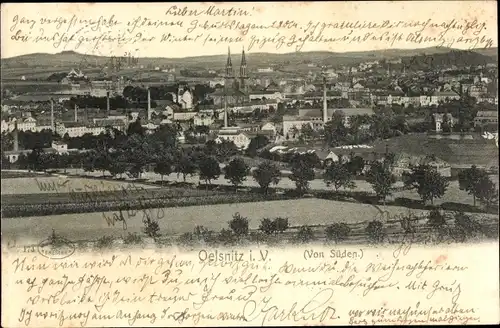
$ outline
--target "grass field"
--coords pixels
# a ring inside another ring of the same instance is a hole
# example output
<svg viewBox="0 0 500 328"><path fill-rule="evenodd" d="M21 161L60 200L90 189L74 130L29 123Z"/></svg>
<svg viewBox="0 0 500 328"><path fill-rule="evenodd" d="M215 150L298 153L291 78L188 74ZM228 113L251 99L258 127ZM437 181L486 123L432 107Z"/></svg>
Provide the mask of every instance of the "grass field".
<svg viewBox="0 0 500 328"><path fill-rule="evenodd" d="M167 235L177 235L187 232L192 232L196 226L201 225L215 232L227 227L227 223L237 211L243 216L248 217L250 229L257 229L262 218L287 217L291 225L326 225L336 222L356 223L369 221L380 217L378 210L371 205L314 199L299 199L297 200L271 201L254 203L245 203L153 209L147 213L154 218L159 216L160 233ZM2 237L29 240L41 240L45 238L55 229L59 235L70 240L94 240L104 236L120 237L129 233L143 233L142 212L138 211L134 216L125 215L126 223L126 230L121 222L117 222L114 226L108 224L104 216L111 217L117 212L69 214L40 217L9 218L2 221ZM383 208L393 216L400 214L407 214L409 210L403 207L392 206ZM498 219L493 215L482 215L490 220ZM426 211L412 210L413 214L420 215Z"/></svg>
<svg viewBox="0 0 500 328"><path fill-rule="evenodd" d="M439 204L445 202L453 202L467 204L472 204L473 202L472 196L468 195L465 191L459 189L458 181L450 181L447 191L443 197L435 200L435 204ZM419 195L414 191L401 191L393 194L391 198L404 197L416 200L420 199ZM310 188L313 190L334 190L326 186L325 182L321 179L316 179L310 182ZM355 180L356 186L355 191L373 192L372 186L364 180ZM286 189L295 189L295 182L284 176L276 187ZM143 174L143 178L153 181L159 181L161 177L153 172L147 172ZM244 181L243 186L248 187L257 187L258 185L252 177L247 177L247 181ZM177 177L176 174L172 174L164 177L164 180L181 182L183 177ZM229 182L221 176L213 181L214 184L225 185L229 185ZM189 183L198 184L199 180L199 176L195 175L193 176L188 176L186 180ZM497 175L492 175L491 177L498 187L499 176ZM87 173L91 176L99 176L100 173L95 172L93 173ZM393 187L401 187L403 183L399 181Z"/></svg>
<svg viewBox="0 0 500 328"><path fill-rule="evenodd" d="M22 178L24 177L25 178L42 177L44 174L37 173L33 172L13 171L2 171L1 174L1 179Z"/></svg>
<svg viewBox="0 0 500 328"><path fill-rule="evenodd" d="M41 176L43 177L24 177L9 179L1 179L1 195L34 194L69 193L70 192L100 192L121 190L122 188L131 189L136 186L146 189L158 188L156 186L146 185L121 181L113 181L90 179L83 178L49 177Z"/></svg>
<svg viewBox="0 0 500 328"><path fill-rule="evenodd" d="M160 216L159 223L161 232L165 234L177 234L187 232L192 232L196 225L202 225L212 230L219 230L227 227L227 223L237 211L248 218L251 229L257 229L261 219L265 217L288 217L291 224L297 225L312 224L324 224L342 221L355 222L375 218L379 213L377 209L369 205L314 199L299 199L297 200L275 201L252 203L242 203L155 209L151 209L150 214L154 218ZM20 236L35 238L42 238L48 235L53 229L66 238L76 240L98 238L104 235L121 236L124 232L122 225L119 221L115 226L109 226L103 215L112 217L115 212L97 213L68 214L38 217L9 218L2 220L2 232L4 236ZM127 223L127 231L140 233L143 227L142 218L142 212L138 212L134 217L126 217ZM401 207L386 207L392 214L407 213L408 209Z"/></svg>

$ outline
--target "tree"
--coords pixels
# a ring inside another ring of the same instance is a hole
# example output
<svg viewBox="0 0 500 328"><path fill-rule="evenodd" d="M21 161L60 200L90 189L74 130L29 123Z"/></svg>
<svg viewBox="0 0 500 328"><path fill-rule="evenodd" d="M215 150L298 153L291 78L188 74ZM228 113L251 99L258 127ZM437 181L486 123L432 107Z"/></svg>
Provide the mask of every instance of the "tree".
<svg viewBox="0 0 500 328"><path fill-rule="evenodd" d="M222 140L222 142L218 144L215 145L215 148L217 159L222 162L235 155L238 153L238 149L234 142L232 141L226 140Z"/></svg>
<svg viewBox="0 0 500 328"><path fill-rule="evenodd" d="M344 117L341 112L336 111L333 115L331 120L325 124L325 132L324 130L326 140L329 145L333 146L338 146L345 143L349 130L344 123Z"/></svg>
<svg viewBox="0 0 500 328"><path fill-rule="evenodd" d="M109 171L111 163L110 155L109 154L107 150L102 148L100 148L94 152L93 153L93 159L94 161L93 166L95 170L101 171L103 176L104 176L105 172Z"/></svg>
<svg viewBox="0 0 500 328"><path fill-rule="evenodd" d="M5 150L1 149L1 168L6 170L10 169L11 165L9 158L6 155L5 157L4 151Z"/></svg>
<svg viewBox="0 0 500 328"><path fill-rule="evenodd" d="M154 170L155 173L160 174L161 178L161 182L163 185L163 179L164 175L168 175L172 173L172 157L170 153L164 152L164 153L157 157L155 165Z"/></svg>
<svg viewBox="0 0 500 328"><path fill-rule="evenodd" d="M128 164L126 160L124 155L120 155L114 157L109 164L109 172L114 176L120 175L121 178L122 174L126 172L128 167Z"/></svg>
<svg viewBox="0 0 500 328"><path fill-rule="evenodd" d="M270 235L276 232L276 226L275 221L272 220L268 218L264 218L263 220L262 218L259 228L259 230L268 235Z"/></svg>
<svg viewBox="0 0 500 328"><path fill-rule="evenodd" d="M347 168L354 176L358 175L362 173L365 166L365 162L363 158L360 156L355 155L351 154L348 164L346 162Z"/></svg>
<svg viewBox="0 0 500 328"><path fill-rule="evenodd" d="M334 240L335 242L336 243L343 240L347 239L351 230L351 229L346 223L340 222L339 223L335 223L329 226L325 229L327 239L330 240Z"/></svg>
<svg viewBox="0 0 500 328"><path fill-rule="evenodd" d="M385 237L384 227L382 222L374 220L375 221L370 221L365 229L365 230L368 235L369 240L375 243L379 243L383 241Z"/></svg>
<svg viewBox="0 0 500 328"><path fill-rule="evenodd" d="M249 168L244 161L240 158L234 158L225 168L225 179L229 180L235 187L237 190L237 186L241 184L245 181L247 176L249 172Z"/></svg>
<svg viewBox="0 0 500 328"><path fill-rule="evenodd" d="M429 199L432 205L435 198L441 198L444 194L449 184L446 178L441 175L437 170L429 165L420 164L420 165L411 167L411 171L402 173L405 186L415 189L425 204Z"/></svg>
<svg viewBox="0 0 500 328"><path fill-rule="evenodd" d="M305 139L305 140L317 138L317 134L310 124L305 123L305 124L302 125L301 130L301 134Z"/></svg>
<svg viewBox="0 0 500 328"><path fill-rule="evenodd" d="M220 176L221 172L220 166L218 161L213 157L204 157L201 161L199 166L200 174L200 180L204 180L207 185L211 184L211 180L216 179Z"/></svg>
<svg viewBox="0 0 500 328"><path fill-rule="evenodd" d="M183 181L186 182L186 176L189 175L193 175L196 171L196 165L192 159L191 158L191 157L186 154L182 154L175 167L175 172L177 172L177 174L182 174L183 176Z"/></svg>
<svg viewBox="0 0 500 328"><path fill-rule="evenodd" d="M289 178L295 182L297 191L300 193L303 193L308 190L309 186L309 182L315 178L315 173L313 168L305 161L301 159L293 161L292 168L292 173Z"/></svg>
<svg viewBox="0 0 500 328"><path fill-rule="evenodd" d="M384 206L387 196L392 195L392 186L396 181L396 177L392 173L389 166L384 163L376 161L371 166L366 178L367 182L371 184L375 192L379 198L382 198Z"/></svg>
<svg viewBox="0 0 500 328"><path fill-rule="evenodd" d="M41 167L41 160L44 153L43 149L38 147L32 150L27 157L28 167L35 171L38 171Z"/></svg>
<svg viewBox="0 0 500 328"><path fill-rule="evenodd" d="M236 236L240 236L248 234L249 226L248 220L247 218L242 216L238 213L234 213L232 221L229 221L229 226Z"/></svg>
<svg viewBox="0 0 500 328"><path fill-rule="evenodd" d="M478 189L479 193L478 193L477 197L481 203L485 204L487 208L491 208L490 207L495 204L498 205L498 195L499 193L494 182L488 177L486 177L481 180L480 184L480 188Z"/></svg>
<svg viewBox="0 0 500 328"><path fill-rule="evenodd" d="M257 168L252 173L254 179L259 185L264 193L267 194L269 186L272 184L277 185L279 182L281 177L281 173L279 169L276 165L269 161L266 161L259 164Z"/></svg>
<svg viewBox="0 0 500 328"><path fill-rule="evenodd" d="M494 187L494 183L490 179L486 170L480 169L473 165L472 167L464 170L459 173L458 178L459 184L459 188L466 191L473 196L473 203L476 207L476 198L480 197L484 199L487 194L492 193L496 193Z"/></svg>
<svg viewBox="0 0 500 328"><path fill-rule="evenodd" d="M339 161L335 161L330 164L326 169L324 173L324 180L327 186L333 185L336 191L342 187L351 189L355 188L355 184L353 180L354 178L352 173L349 169L346 163L342 163L339 159Z"/></svg>
<svg viewBox="0 0 500 328"><path fill-rule="evenodd" d="M127 131L127 135L130 136L134 134L144 135L144 129L142 126L140 118L137 118L136 121L133 122L129 124Z"/></svg>
<svg viewBox="0 0 500 328"><path fill-rule="evenodd" d="M289 225L288 218L287 218L278 217L273 220L276 230L276 232L281 233L282 233L289 228Z"/></svg>
<svg viewBox="0 0 500 328"><path fill-rule="evenodd" d="M257 154L257 150L265 146L269 143L269 139L266 136L262 135L257 135L256 137L252 138L246 150L247 155L251 157L255 157Z"/></svg>
<svg viewBox="0 0 500 328"><path fill-rule="evenodd" d="M129 168L129 172L132 176L140 178L143 171L146 165L152 162L154 158L155 150L152 143L150 139L146 137L139 134L132 134L127 140L124 149L127 155L128 162L131 164Z"/></svg>
<svg viewBox="0 0 500 328"><path fill-rule="evenodd" d="M450 133L451 131L451 125L450 120L447 113L446 113L444 114L443 114L441 126L444 133Z"/></svg>

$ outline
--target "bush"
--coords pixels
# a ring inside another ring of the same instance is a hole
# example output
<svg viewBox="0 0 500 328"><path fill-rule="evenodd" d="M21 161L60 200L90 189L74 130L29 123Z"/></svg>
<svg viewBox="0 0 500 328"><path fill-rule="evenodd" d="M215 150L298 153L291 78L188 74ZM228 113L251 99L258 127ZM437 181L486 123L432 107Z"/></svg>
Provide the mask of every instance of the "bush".
<svg viewBox="0 0 500 328"><path fill-rule="evenodd" d="M482 230L482 227L479 222L478 222L469 216L463 213L457 213L455 216L455 230L454 228L455 235L455 239L462 242L466 241L469 238L475 237L481 234Z"/></svg>
<svg viewBox="0 0 500 328"><path fill-rule="evenodd" d="M219 233L218 238L217 240L224 245L229 245L233 244L236 240L235 236L231 230L226 229L222 229Z"/></svg>
<svg viewBox="0 0 500 328"><path fill-rule="evenodd" d="M411 219L414 219L410 216L408 217L402 217L400 223L403 230L405 234L410 234L412 235L416 233L416 227L413 220Z"/></svg>
<svg viewBox="0 0 500 328"><path fill-rule="evenodd" d="M373 242L378 243L383 242L385 235L382 222L374 220L374 221L369 222L365 230L368 235L369 240Z"/></svg>
<svg viewBox="0 0 500 328"><path fill-rule="evenodd" d="M439 230L446 226L446 220L444 215L437 209L434 209L429 212L427 223L430 227L436 230Z"/></svg>
<svg viewBox="0 0 500 328"><path fill-rule="evenodd" d="M339 241L347 239L350 233L351 229L346 223L334 223L326 228L326 234L327 240L333 240L337 243Z"/></svg>
<svg viewBox="0 0 500 328"><path fill-rule="evenodd" d="M124 238L123 239L124 244L139 244L143 242L142 237L139 235L135 233L133 234L129 232L127 236Z"/></svg>
<svg viewBox="0 0 500 328"><path fill-rule="evenodd" d="M109 236L104 236L99 239L98 240L95 245L98 248L103 248L110 247L113 243L114 240L113 237Z"/></svg>
<svg viewBox="0 0 500 328"><path fill-rule="evenodd" d="M268 235L272 234L276 232L277 232L276 222L274 219L274 221L268 218L264 218L263 220L262 218L259 228L259 230Z"/></svg>
<svg viewBox="0 0 500 328"><path fill-rule="evenodd" d="M288 218L283 218L279 217L274 220L274 224L277 232L282 233L289 228L289 225Z"/></svg>
<svg viewBox="0 0 500 328"><path fill-rule="evenodd" d="M195 238L199 241L208 242L210 242L214 240L213 235L213 231L209 230L206 228L202 226L196 226L193 234Z"/></svg>
<svg viewBox="0 0 500 328"><path fill-rule="evenodd" d="M249 227L248 220L248 219L242 216L238 213L234 213L232 221L229 221L229 227L237 237L248 234Z"/></svg>
<svg viewBox="0 0 500 328"><path fill-rule="evenodd" d="M259 231L255 231L257 232L250 232L249 236L249 240L252 242L259 243L265 243L269 241L266 234L263 233Z"/></svg>
<svg viewBox="0 0 500 328"><path fill-rule="evenodd" d="M194 239L193 233L189 232L185 232L178 238L178 242L183 245L189 245L193 243Z"/></svg>
<svg viewBox="0 0 500 328"><path fill-rule="evenodd" d="M301 226L297 234L297 240L300 242L305 243L310 241L314 239L314 234L310 226Z"/></svg>
<svg viewBox="0 0 500 328"><path fill-rule="evenodd" d="M153 220L147 215L146 216L143 220L144 226L144 233L148 236L155 239L160 236L159 230L160 232L160 230L158 222Z"/></svg>

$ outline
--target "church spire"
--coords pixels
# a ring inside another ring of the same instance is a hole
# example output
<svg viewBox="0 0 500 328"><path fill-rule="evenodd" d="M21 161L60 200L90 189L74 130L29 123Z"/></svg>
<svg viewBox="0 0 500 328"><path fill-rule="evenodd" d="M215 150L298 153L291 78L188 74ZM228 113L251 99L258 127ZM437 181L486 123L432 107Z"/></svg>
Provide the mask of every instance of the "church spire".
<svg viewBox="0 0 500 328"><path fill-rule="evenodd" d="M227 77L232 76L233 72L231 58L230 49L228 46L228 54L226 66L226 75Z"/></svg>
<svg viewBox="0 0 500 328"><path fill-rule="evenodd" d="M245 66L246 68L246 61L244 47L242 50L242 53L241 66Z"/></svg>
<svg viewBox="0 0 500 328"><path fill-rule="evenodd" d="M245 80L248 78L247 71L247 66L244 48L242 50L242 54L240 68L240 89L246 92L246 84Z"/></svg>

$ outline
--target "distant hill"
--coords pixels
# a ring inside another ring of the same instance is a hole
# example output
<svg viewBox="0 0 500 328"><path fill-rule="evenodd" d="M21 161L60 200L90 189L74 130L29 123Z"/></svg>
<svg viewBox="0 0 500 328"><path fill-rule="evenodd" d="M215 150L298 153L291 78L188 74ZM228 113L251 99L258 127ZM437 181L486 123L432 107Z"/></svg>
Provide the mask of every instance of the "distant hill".
<svg viewBox="0 0 500 328"><path fill-rule="evenodd" d="M498 61L498 48L496 47L494 48L490 48L474 49L473 51L482 55L491 57Z"/></svg>
<svg viewBox="0 0 500 328"><path fill-rule="evenodd" d="M265 53L246 53L247 61L250 68L274 65L280 65L288 71L287 67L293 70L294 65L312 63L319 65L337 66L344 65L353 65L364 61L410 57L416 57L415 62L426 62L421 57L428 61L428 57L432 57L435 63L460 62L467 62L471 65L475 63L496 62L496 49L480 49L473 51L465 51L439 47L431 47L433 48L415 49L410 50L402 49L379 50L360 52L349 52L345 53L324 51L308 52L297 52L281 54ZM65 70L69 68L103 67L109 63L110 57L81 54L74 51L65 51L56 54L36 53L1 59L2 69L24 69L36 67L40 69ZM139 58L140 65L150 65L155 66L172 65L185 68L202 68L219 69L224 67L227 54L222 55L198 56L179 58ZM232 54L233 63L237 66L241 58L241 53Z"/></svg>
<svg viewBox="0 0 500 328"><path fill-rule="evenodd" d="M484 65L490 63L494 63L498 60L490 56L473 51L453 50L446 53L438 53L430 55L424 54L409 57L403 57L402 60L403 65L408 69L416 69L414 70L436 67L449 67L453 65L459 67Z"/></svg>

